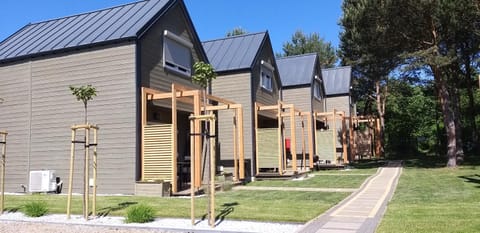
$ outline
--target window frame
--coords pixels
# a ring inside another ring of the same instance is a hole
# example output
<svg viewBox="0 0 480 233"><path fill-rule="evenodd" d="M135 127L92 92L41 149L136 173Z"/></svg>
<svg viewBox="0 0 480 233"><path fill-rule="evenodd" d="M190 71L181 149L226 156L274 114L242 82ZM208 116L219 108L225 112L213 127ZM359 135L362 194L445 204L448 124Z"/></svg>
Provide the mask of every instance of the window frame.
<svg viewBox="0 0 480 233"><path fill-rule="evenodd" d="M315 75L313 87L313 92L314 98L318 100L322 100L322 92L321 85L322 85L321 81L317 75ZM318 91L318 97L317 94L317 89Z"/></svg>
<svg viewBox="0 0 480 233"><path fill-rule="evenodd" d="M192 73L193 61L192 54L193 44L179 36L167 30L164 30L163 45L163 53L162 57L164 70L169 71L182 76L187 77L191 77ZM174 43L178 46L180 46L187 50L188 50L189 67L187 67L183 64L178 64L171 59L167 59L166 53L167 43Z"/></svg>
<svg viewBox="0 0 480 233"><path fill-rule="evenodd" d="M260 85L262 89L271 93L273 93L273 89L274 85L273 86L274 74L274 70L275 70L273 66L263 60L261 61L260 78ZM264 77L268 77L269 83L269 87L268 85L264 85Z"/></svg>

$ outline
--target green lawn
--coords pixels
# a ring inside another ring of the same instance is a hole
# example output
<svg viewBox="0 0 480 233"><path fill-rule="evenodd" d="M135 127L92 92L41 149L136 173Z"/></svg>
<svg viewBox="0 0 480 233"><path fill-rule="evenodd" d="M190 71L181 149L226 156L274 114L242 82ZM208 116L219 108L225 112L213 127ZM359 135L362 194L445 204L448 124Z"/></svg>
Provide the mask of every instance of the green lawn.
<svg viewBox="0 0 480 233"><path fill-rule="evenodd" d="M469 165L471 166L463 166L456 169L440 168L428 168L406 167L399 181L395 194L377 231L381 233L414 232L480 232L480 167Z"/></svg>
<svg viewBox="0 0 480 233"><path fill-rule="evenodd" d="M297 187L320 188L359 188L360 186L365 180L367 178L376 172L378 168L369 168L367 169L360 169L338 170L320 171L311 173L309 178L301 180L262 180L253 182L248 184L248 186L256 186L279 187Z"/></svg>
<svg viewBox="0 0 480 233"><path fill-rule="evenodd" d="M281 191L258 191L238 190L236 191L221 192L216 195L216 214L227 219L235 219L280 222L297 222L304 223L316 217L347 197L351 193L343 192L339 193L321 192ZM129 206L142 203L152 206L156 211L157 217L173 217L190 218L190 198L163 198L131 196L98 196L97 201L97 214L105 216L123 216ZM314 177L301 181L260 181L247 184L257 186L278 186L332 188L357 188L373 173L378 169L374 166L357 169L313 172ZM66 195L40 195L6 195L5 208L10 211L23 211L23 205L30 201L46 201L50 213L66 213ZM196 201L196 217L201 217L205 214L206 206L206 197L198 197ZM82 196L74 196L72 204L72 214L81 214L82 208Z"/></svg>
<svg viewBox="0 0 480 233"><path fill-rule="evenodd" d="M226 192L218 193L216 197L216 214L227 219L236 219L279 222L299 222L304 223L314 218L346 197L349 193L323 193L301 192L257 191L230 191ZM124 216L126 209L131 205L142 203L152 206L156 210L157 217L177 217L190 218L190 199L186 198L162 198L131 196L101 196L97 198L97 212L99 215L118 216ZM66 195L59 195L50 194L48 195L6 195L5 206L8 211L22 211L23 205L30 201L42 201L46 202L49 209L49 213L66 213ZM206 197L196 198L196 215L199 217L203 216L206 209ZM81 196L75 196L72 203L72 214L81 214L81 205L82 201Z"/></svg>

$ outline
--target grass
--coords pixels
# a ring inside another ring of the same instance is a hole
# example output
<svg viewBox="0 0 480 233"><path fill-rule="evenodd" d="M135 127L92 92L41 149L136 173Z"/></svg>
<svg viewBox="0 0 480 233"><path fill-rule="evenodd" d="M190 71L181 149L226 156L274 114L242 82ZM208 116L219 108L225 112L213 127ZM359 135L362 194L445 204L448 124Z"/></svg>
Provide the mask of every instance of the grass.
<svg viewBox="0 0 480 233"><path fill-rule="evenodd" d="M318 171L312 173L310 178L302 180L263 180L257 181L247 184L249 186L256 186L279 187L295 187L318 188L359 188L366 178L374 174L377 170L377 168L369 168L365 169L358 169L338 170Z"/></svg>
<svg viewBox="0 0 480 233"><path fill-rule="evenodd" d="M292 191L255 191L241 190L216 193L216 212L218 219L230 219L281 222L293 222L304 223L318 216L348 196L349 193L310 192ZM129 196L98 196L97 201L97 215L104 216L125 216L128 208L132 206L146 204L154 209L156 217L190 218L190 198L172 198ZM248 185L303 187L334 188L358 188L368 176L375 173L377 166L373 163L368 164L361 164L362 169L356 169L332 171L324 171L314 172L315 177L301 181L264 181L254 182ZM37 194L33 195L6 195L5 206L8 211L19 211L26 203L34 201L45 202L50 213L66 213L67 195L54 195ZM204 217L207 207L207 199L203 197L195 198L196 218ZM74 196L72 202L72 214L82 214L82 196Z"/></svg>
<svg viewBox="0 0 480 233"><path fill-rule="evenodd" d="M281 222L298 222L302 223L306 222L322 213L346 197L349 193L323 193L301 192L257 191L230 191L216 194L216 213L218 218ZM97 199L97 214L103 216L125 216L128 208L131 206L139 204L147 204L155 210L155 217L171 217L190 218L190 199L186 198L171 198L128 196L99 196ZM6 195L5 206L7 211L19 211L24 203L34 201L42 201L46 203L49 209L49 213L66 213L66 195ZM204 197L195 198L196 202L196 213L197 219L204 216L208 200ZM81 214L82 208L82 200L81 196L74 196L72 203L72 214Z"/></svg>
<svg viewBox="0 0 480 233"><path fill-rule="evenodd" d="M386 232L390 233L407 232L480 232L480 167L473 165L462 166L455 169L443 168L444 163L439 164L434 161L429 162L421 161L408 161L398 184L395 194L377 231L381 233Z"/></svg>

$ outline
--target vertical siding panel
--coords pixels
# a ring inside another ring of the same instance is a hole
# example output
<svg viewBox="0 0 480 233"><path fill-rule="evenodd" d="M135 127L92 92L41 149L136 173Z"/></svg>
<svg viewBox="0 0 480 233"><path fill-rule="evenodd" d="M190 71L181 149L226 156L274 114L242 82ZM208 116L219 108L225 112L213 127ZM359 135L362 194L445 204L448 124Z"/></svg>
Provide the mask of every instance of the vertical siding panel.
<svg viewBox="0 0 480 233"><path fill-rule="evenodd" d="M289 104L294 104L295 108L300 110L304 112L311 112L311 87L302 87L304 88L283 89L283 101ZM297 116L296 119L296 153L301 155L302 151L302 145L301 122L301 117ZM309 144L308 139L308 129L307 120L308 119L304 118L304 122L305 130L304 134L305 142L305 152L308 153L308 148ZM291 130L290 124L286 124L286 137L290 139L290 128Z"/></svg>
<svg viewBox="0 0 480 233"><path fill-rule="evenodd" d="M246 73L218 76L212 83L213 95L228 99L237 103L242 104L243 109L244 141L245 159L250 160L250 164L252 164L254 145L253 147L252 126L252 119L251 114L253 110L251 102L250 73ZM220 163L228 169L233 170L233 162L229 162L233 159L233 134L232 130L233 118L233 111L219 111L218 116L218 142L220 145ZM249 169L246 167L246 173L249 173Z"/></svg>
<svg viewBox="0 0 480 233"><path fill-rule="evenodd" d="M7 142L5 188L7 192L16 192L23 191L21 185L28 185L28 178L27 174L28 164L30 126L29 119L30 100L29 96L30 82L30 66L29 62L23 62L18 64L4 65L0 66L0 96L4 101L0 106L0 130L4 130L8 131Z"/></svg>
<svg viewBox="0 0 480 233"><path fill-rule="evenodd" d="M67 188L70 153L70 126L74 124L82 124L84 120L83 104L76 100L69 89L70 84L76 86L91 84L97 89L98 95L88 105L88 120L100 127L98 134L98 193L134 193L136 159L136 115L135 46L131 44L69 54L39 60L32 62L32 89L31 170L53 169L63 179ZM82 186L83 145L77 145L77 156L75 167L74 192L80 192ZM77 140L83 140L83 131L79 130Z"/></svg>

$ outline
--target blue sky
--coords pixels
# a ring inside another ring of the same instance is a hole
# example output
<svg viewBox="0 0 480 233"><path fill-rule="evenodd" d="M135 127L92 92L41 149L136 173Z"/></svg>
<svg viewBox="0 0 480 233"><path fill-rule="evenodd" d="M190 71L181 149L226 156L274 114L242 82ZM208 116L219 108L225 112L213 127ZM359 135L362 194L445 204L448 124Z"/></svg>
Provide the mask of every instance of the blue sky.
<svg viewBox="0 0 480 233"><path fill-rule="evenodd" d="M221 0L184 0L193 22L201 40L207 40L221 38L229 31L236 27L241 27L249 32L269 31L273 47L275 52L281 52L282 44L290 40L291 36L298 28L307 33L318 32L326 41L330 41L337 48L339 41L338 37L340 29L338 22L341 15L341 0ZM132 2L135 0L2 0L0 11L0 42L27 24L71 15L110 7Z"/></svg>

